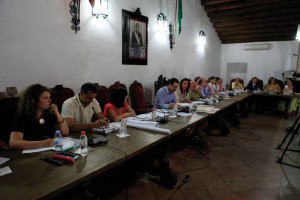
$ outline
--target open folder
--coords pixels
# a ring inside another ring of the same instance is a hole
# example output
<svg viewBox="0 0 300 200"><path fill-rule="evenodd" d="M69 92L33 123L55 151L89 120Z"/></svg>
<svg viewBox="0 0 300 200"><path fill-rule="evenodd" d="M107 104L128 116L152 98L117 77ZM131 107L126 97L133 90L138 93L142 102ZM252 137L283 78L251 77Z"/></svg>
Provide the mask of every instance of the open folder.
<svg viewBox="0 0 300 200"><path fill-rule="evenodd" d="M148 130L157 132L170 134L171 132L171 130L167 129L159 128L159 123L157 122L149 121L145 121L137 120L129 118L127 121L127 126L140 129Z"/></svg>
<svg viewBox="0 0 300 200"><path fill-rule="evenodd" d="M74 148L74 139L73 139L66 137L61 138L63 139L63 150L66 151ZM33 149L29 149L23 150L22 154L31 153L40 152L44 151L53 150L54 152L55 148L54 146L50 147L38 148Z"/></svg>

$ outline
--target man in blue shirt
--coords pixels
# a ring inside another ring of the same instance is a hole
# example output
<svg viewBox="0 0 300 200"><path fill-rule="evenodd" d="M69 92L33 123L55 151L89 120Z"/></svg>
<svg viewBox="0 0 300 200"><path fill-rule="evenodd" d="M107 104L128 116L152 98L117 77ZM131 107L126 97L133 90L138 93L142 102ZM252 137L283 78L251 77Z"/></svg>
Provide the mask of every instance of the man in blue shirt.
<svg viewBox="0 0 300 200"><path fill-rule="evenodd" d="M175 103L176 103L176 98L174 93L178 87L179 85L179 81L175 78L173 78L168 80L168 85L163 87L158 90L156 95L154 107L158 109L163 109L161 108L167 109L171 109L173 108Z"/></svg>

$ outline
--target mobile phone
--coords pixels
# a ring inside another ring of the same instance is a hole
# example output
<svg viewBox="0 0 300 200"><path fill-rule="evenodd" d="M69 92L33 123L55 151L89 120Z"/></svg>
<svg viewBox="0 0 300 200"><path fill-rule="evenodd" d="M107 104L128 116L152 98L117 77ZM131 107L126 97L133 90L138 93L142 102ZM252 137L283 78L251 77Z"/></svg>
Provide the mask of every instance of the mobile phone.
<svg viewBox="0 0 300 200"><path fill-rule="evenodd" d="M48 157L42 156L44 157L39 158L42 160L58 166L60 166L64 164L65 162L63 160L59 160Z"/></svg>

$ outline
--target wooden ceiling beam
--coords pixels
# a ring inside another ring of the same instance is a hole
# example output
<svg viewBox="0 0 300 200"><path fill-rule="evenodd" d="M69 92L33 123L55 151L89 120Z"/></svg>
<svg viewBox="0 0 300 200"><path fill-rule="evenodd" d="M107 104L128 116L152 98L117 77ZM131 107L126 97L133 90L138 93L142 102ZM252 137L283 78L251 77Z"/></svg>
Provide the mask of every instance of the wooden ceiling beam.
<svg viewBox="0 0 300 200"><path fill-rule="evenodd" d="M243 8L247 8L255 6L261 6L266 4L270 5L271 4L287 1L285 0L263 0L265 1L259 0L247 0L247 1L240 2L242 1L232 2L227 2L220 4L209 5L205 5L205 11L209 13L210 12L223 11L227 10Z"/></svg>
<svg viewBox="0 0 300 200"><path fill-rule="evenodd" d="M300 4L300 1L296 0L288 0L290 1L278 2L280 3L270 4L272 5L265 4L261 6L256 6L244 8L234 9L222 11L208 12L207 11L207 15L209 18L220 17L235 15L252 13L259 12L269 12L273 10L278 10L283 9L283 10L291 8L299 8Z"/></svg>
<svg viewBox="0 0 300 200"><path fill-rule="evenodd" d="M220 4L230 2L240 1L238 0L201 0L201 4L202 6L213 5Z"/></svg>
<svg viewBox="0 0 300 200"><path fill-rule="evenodd" d="M275 32L273 33L262 33L247 35L238 34L234 36L223 36L222 39L223 40L237 39L237 40L241 39L245 39L260 38L286 38L284 37L290 38L294 38L295 40L295 35L290 33L280 32Z"/></svg>
<svg viewBox="0 0 300 200"><path fill-rule="evenodd" d="M300 23L300 12L296 14L291 16L286 15L270 17L268 18L254 19L242 20L238 20L240 19L224 22L217 22L213 23L213 26L216 28L223 27L242 26L246 26L254 24L258 24L265 25L277 23L286 23L287 21L297 23L297 22Z"/></svg>
<svg viewBox="0 0 300 200"><path fill-rule="evenodd" d="M222 44L226 44L239 43L243 43L258 42L262 42L279 41L291 41L295 40L294 38L284 37L283 37L279 39L277 38L255 38L243 39L239 39L225 40L221 40Z"/></svg>
<svg viewBox="0 0 300 200"><path fill-rule="evenodd" d="M297 27L284 27L282 28L278 28L260 29L245 29L241 30L227 31L218 32L219 37L222 38L226 36L246 35L251 35L259 33L267 33L284 32L288 32L295 33L297 29Z"/></svg>
<svg viewBox="0 0 300 200"><path fill-rule="evenodd" d="M271 18L275 16L292 16L294 15L299 16L300 10L300 5L299 7L295 7L287 9L282 9L274 10L266 12L263 12L247 13L235 15L227 16L212 18L209 20L213 23L221 23L230 21L245 20L256 19L267 18Z"/></svg>

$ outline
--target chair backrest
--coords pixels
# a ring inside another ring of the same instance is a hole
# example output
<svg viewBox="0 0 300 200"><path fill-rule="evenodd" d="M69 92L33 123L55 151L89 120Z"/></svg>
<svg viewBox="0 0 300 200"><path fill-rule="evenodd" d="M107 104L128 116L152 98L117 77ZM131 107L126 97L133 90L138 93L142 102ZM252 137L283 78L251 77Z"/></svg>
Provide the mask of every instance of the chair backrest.
<svg viewBox="0 0 300 200"><path fill-rule="evenodd" d="M276 83L279 84L279 85L282 91L284 88L284 84L282 80L276 79Z"/></svg>
<svg viewBox="0 0 300 200"><path fill-rule="evenodd" d="M65 100L69 98L74 96L74 91L72 89L63 87L63 85L56 85L55 87L50 89L51 93L51 99L53 103L57 105L59 111L61 112L62 105Z"/></svg>
<svg viewBox="0 0 300 200"><path fill-rule="evenodd" d="M257 81L257 85L262 91L263 89L264 84L263 86L263 80L259 79Z"/></svg>
<svg viewBox="0 0 300 200"><path fill-rule="evenodd" d="M108 89L110 94L112 90L120 88L123 88L127 90L127 86L126 88L125 84L119 82L121 81L116 81L115 83L110 86L109 87Z"/></svg>
<svg viewBox="0 0 300 200"><path fill-rule="evenodd" d="M96 99L99 103L102 110L103 112L104 110L105 104L109 102L109 91L107 87L100 85L97 88L97 92Z"/></svg>
<svg viewBox="0 0 300 200"><path fill-rule="evenodd" d="M136 80L130 85L129 89L131 102L131 105L132 109L138 114L147 112L146 111L146 105L145 101L144 92L142 84L136 81Z"/></svg>
<svg viewBox="0 0 300 200"><path fill-rule="evenodd" d="M157 91L162 87L166 86L167 85L167 81L165 76L164 78L163 75L160 75L158 78L158 80L154 82L155 96L156 96Z"/></svg>
<svg viewBox="0 0 300 200"><path fill-rule="evenodd" d="M11 97L7 98L0 100L0 140L3 141L8 144L9 140L10 134L15 116L16 113L18 108L19 97Z"/></svg>

